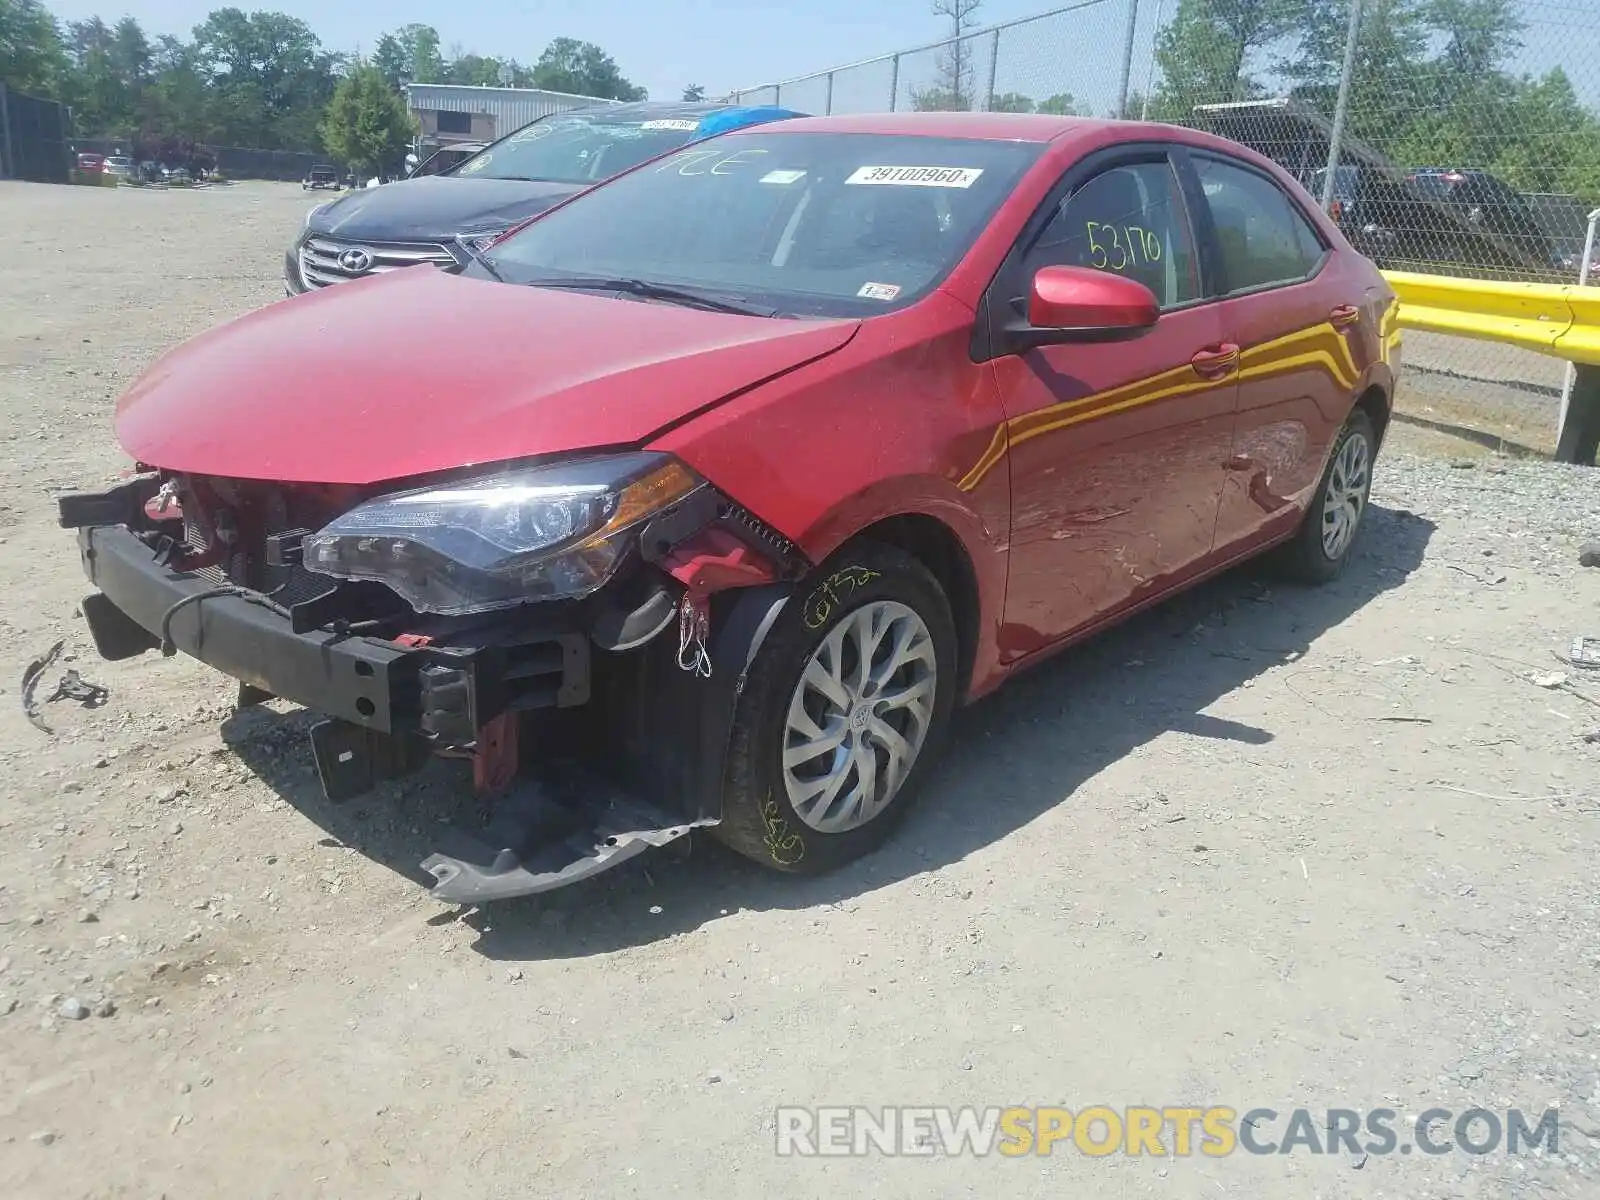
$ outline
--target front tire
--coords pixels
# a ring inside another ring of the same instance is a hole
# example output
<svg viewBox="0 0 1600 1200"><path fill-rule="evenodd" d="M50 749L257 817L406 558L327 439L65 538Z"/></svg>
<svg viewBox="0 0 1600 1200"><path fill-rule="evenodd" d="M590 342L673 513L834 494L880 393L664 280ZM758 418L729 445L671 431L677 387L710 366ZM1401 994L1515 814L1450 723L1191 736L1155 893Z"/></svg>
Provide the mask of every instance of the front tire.
<svg viewBox="0 0 1600 1200"><path fill-rule="evenodd" d="M937 580L920 562L896 548L864 540L848 544L800 585L764 644L736 708L718 837L735 850L774 870L812 875L838 867L877 848L903 818L928 765L943 739L954 701L957 669L956 638L949 603Z"/></svg>
<svg viewBox="0 0 1600 1200"><path fill-rule="evenodd" d="M1371 421L1366 412L1355 408L1339 433L1320 484L1296 535L1283 548L1280 561L1286 573L1297 581L1315 584L1330 582L1341 574L1347 563L1368 506L1377 442Z"/></svg>

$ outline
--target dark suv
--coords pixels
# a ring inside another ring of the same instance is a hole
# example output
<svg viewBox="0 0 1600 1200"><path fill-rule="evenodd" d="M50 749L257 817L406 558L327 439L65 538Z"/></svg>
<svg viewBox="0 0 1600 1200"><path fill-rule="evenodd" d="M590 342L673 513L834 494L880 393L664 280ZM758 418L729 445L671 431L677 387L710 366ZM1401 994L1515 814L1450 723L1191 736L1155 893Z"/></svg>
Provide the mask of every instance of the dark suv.
<svg viewBox="0 0 1600 1200"><path fill-rule="evenodd" d="M542 117L441 172L359 190L310 212L304 230L285 254L285 288L288 295L426 262L453 273L464 269L478 250L514 224L635 165L696 140L738 128L803 115L786 109L709 103L647 103L590 106Z"/></svg>
<svg viewBox="0 0 1600 1200"><path fill-rule="evenodd" d="M1420 168L1408 173L1408 180L1427 198L1450 206L1473 228L1496 238L1530 265L1557 269L1559 263L1550 239L1521 195L1488 171L1438 168Z"/></svg>

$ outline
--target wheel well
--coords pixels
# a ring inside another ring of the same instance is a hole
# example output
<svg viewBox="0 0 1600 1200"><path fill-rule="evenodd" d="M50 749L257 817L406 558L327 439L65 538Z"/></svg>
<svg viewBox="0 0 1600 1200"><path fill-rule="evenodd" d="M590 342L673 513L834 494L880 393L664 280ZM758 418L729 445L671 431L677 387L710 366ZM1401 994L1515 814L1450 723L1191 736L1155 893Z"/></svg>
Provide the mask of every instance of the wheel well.
<svg viewBox="0 0 1600 1200"><path fill-rule="evenodd" d="M946 525L934 517L921 514L907 514L885 519L862 530L859 536L893 546L918 559L937 579L950 604L958 641L958 696L965 695L975 658L980 616L977 582L972 563L958 536Z"/></svg>
<svg viewBox="0 0 1600 1200"><path fill-rule="evenodd" d="M1381 447L1390 418L1391 406L1389 399L1381 387L1372 386L1358 399L1356 406L1366 412L1373 425L1377 446Z"/></svg>

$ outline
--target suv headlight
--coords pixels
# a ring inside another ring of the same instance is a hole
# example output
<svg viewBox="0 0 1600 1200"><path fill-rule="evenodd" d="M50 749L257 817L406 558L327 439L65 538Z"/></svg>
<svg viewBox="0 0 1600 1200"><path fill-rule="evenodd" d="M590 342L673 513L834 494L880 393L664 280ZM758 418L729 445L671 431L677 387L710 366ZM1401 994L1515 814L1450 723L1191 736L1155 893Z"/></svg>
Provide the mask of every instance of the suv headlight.
<svg viewBox="0 0 1600 1200"><path fill-rule="evenodd" d="M703 481L679 462L662 454L638 452L573 460L444 483L374 498L352 509L303 542L303 565L310 570L345 580L371 580L385 583L418 611L448 615L475 613L536 601L582 597L609 580L645 519L700 487Z"/></svg>

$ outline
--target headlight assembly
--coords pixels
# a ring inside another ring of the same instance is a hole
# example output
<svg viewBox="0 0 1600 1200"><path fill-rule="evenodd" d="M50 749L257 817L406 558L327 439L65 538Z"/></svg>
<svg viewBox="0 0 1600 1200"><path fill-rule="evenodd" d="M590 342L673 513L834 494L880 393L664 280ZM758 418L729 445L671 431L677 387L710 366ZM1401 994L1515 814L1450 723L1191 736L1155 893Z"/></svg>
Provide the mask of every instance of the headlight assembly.
<svg viewBox="0 0 1600 1200"><path fill-rule="evenodd" d="M362 503L303 542L303 565L310 570L345 580L372 580L385 583L418 611L448 615L482 612L533 601L582 597L608 581L643 521L701 486L702 481L684 465L664 455L640 452L596 457L509 471L381 496Z"/></svg>

